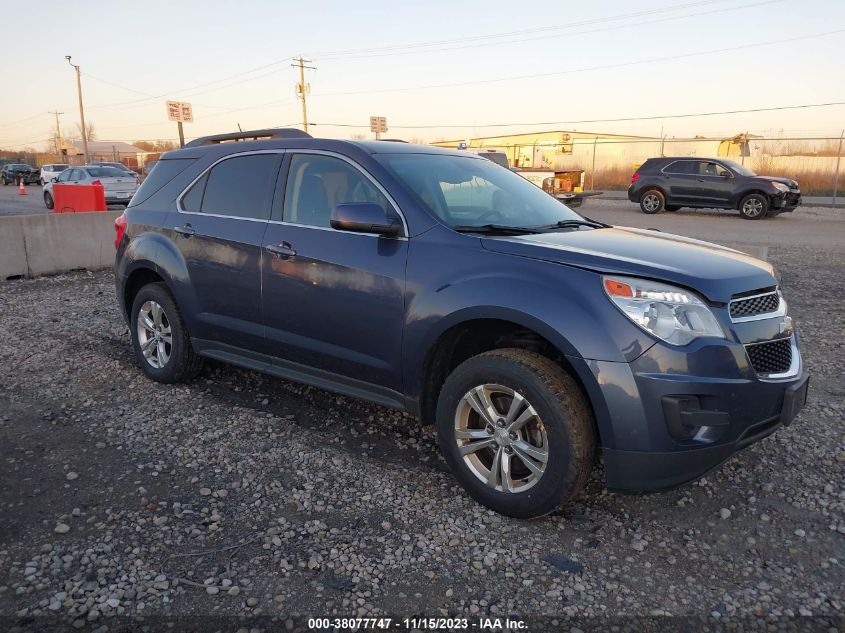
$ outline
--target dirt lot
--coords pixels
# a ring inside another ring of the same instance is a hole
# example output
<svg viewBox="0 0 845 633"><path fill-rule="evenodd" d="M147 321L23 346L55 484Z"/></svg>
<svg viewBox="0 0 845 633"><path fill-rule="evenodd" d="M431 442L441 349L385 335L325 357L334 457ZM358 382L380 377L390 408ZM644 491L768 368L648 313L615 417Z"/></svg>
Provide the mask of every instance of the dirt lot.
<svg viewBox="0 0 845 633"><path fill-rule="evenodd" d="M731 621L763 614L801 629L832 630L845 625L845 435L842 428L845 409L845 219L830 212L808 213L753 223L719 213L682 213L645 216L628 203L595 202L583 207L584 214L615 223L658 228L754 249L775 263L803 339L803 354L813 376L808 405L794 424L746 450L702 481L672 492L640 497L607 494L598 464L584 496L552 516L533 521L508 520L475 504L459 489L439 458L432 429L396 412L223 365L209 364L200 378L184 386L161 386L144 378L131 357L126 328L115 305L111 272L81 273L0 284L0 594L0 614L30 627L61 622L94 629L117 615L213 616L214 622L237 616L413 615L578 616L603 624L592 616L703 616Z"/></svg>

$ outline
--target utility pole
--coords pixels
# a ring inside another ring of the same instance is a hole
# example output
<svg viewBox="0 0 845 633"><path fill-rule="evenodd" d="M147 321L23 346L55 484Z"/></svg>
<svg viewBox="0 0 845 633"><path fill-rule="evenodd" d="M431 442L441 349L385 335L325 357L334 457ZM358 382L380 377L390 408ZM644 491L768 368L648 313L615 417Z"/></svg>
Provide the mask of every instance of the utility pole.
<svg viewBox="0 0 845 633"><path fill-rule="evenodd" d="M316 67L312 66L307 66L306 64L311 62L311 60L306 60L301 56L295 60L297 63L290 65L299 68L300 72L300 81L296 86L296 92L299 96L302 102L303 129L307 134L308 130L308 124L306 98L306 94L310 91L310 84L305 83L304 69L309 69L316 70Z"/></svg>
<svg viewBox="0 0 845 633"><path fill-rule="evenodd" d="M840 135L838 149L837 154L836 169L835 173L833 193L832 204L832 208L835 209L836 208L838 191L840 163L842 154L843 137L845 137L845 131L844 129Z"/></svg>
<svg viewBox="0 0 845 633"><path fill-rule="evenodd" d="M62 144L60 124L59 116L64 112L52 111L48 113L54 114L56 119L56 152L59 157L59 160L61 160L62 152Z"/></svg>
<svg viewBox="0 0 845 633"><path fill-rule="evenodd" d="M79 108L80 114L81 136L83 144L83 151L85 160L85 164L89 164L89 158L87 138L87 132L85 124L82 94L80 66L72 64L70 55L66 55L65 57L71 67L75 68L76 74Z"/></svg>

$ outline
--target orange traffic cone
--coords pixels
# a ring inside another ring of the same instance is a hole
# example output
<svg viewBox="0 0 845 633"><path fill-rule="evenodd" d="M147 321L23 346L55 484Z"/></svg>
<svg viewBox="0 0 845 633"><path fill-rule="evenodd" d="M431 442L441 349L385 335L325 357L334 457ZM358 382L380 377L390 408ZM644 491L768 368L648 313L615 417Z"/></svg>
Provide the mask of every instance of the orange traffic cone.
<svg viewBox="0 0 845 633"><path fill-rule="evenodd" d="M20 179L19 180L19 195L27 195L27 193L24 186L24 182L22 178Z"/></svg>

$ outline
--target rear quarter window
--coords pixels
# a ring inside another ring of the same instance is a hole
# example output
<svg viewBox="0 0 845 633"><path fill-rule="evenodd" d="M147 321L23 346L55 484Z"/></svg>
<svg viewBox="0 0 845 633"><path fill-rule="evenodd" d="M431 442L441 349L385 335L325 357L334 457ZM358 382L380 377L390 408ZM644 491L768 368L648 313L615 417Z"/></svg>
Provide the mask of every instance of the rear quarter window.
<svg viewBox="0 0 845 633"><path fill-rule="evenodd" d="M133 197L128 206L131 207L136 206L146 200L157 192L181 173L190 165L198 159L192 158L176 158L157 161L140 187Z"/></svg>

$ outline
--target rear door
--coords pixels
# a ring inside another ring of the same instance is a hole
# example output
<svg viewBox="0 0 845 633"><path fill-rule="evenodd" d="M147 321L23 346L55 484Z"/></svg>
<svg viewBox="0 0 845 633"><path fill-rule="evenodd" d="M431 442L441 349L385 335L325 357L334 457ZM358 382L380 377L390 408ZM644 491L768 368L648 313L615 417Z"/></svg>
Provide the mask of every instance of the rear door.
<svg viewBox="0 0 845 633"><path fill-rule="evenodd" d="M229 156L217 162L192 184L177 200L178 211L168 217L173 224L171 238L181 251L187 266L189 283L195 294L195 331L191 334L202 344L223 350L261 352L264 344L262 316L260 267L262 258L262 241L270 215L283 152L256 152Z"/></svg>
<svg viewBox="0 0 845 633"><path fill-rule="evenodd" d="M668 194L667 204L695 204L698 198L697 161L684 159L674 161L664 167L662 171Z"/></svg>

